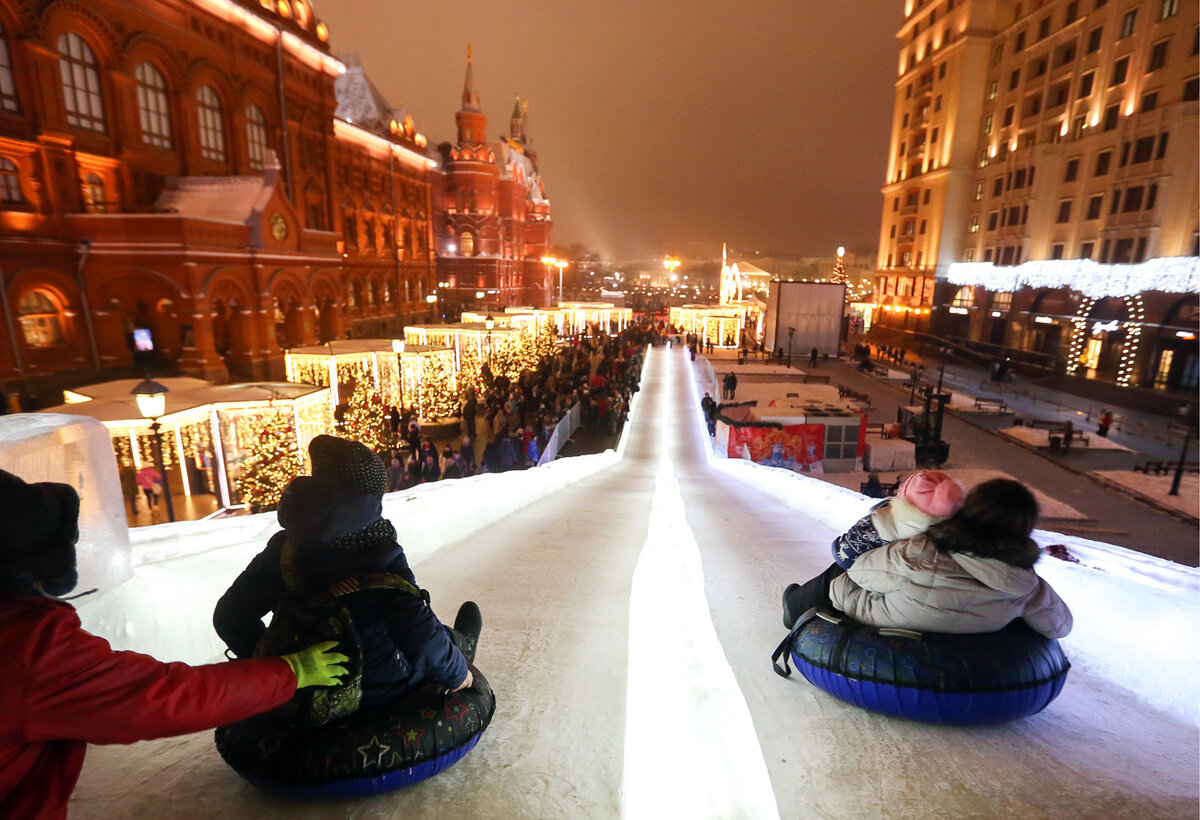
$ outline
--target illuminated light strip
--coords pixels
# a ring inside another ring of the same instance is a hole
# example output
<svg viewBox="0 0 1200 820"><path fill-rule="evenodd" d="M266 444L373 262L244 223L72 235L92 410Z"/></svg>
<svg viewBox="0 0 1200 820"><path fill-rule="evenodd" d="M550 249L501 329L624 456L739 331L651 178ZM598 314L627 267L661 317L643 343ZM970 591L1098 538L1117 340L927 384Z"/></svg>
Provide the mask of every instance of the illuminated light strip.
<svg viewBox="0 0 1200 820"><path fill-rule="evenodd" d="M386 156L389 150L402 162L421 170L431 170L437 167L437 162L403 146L397 145L371 132L340 119L334 118L334 132L336 138L358 143L369 150L375 150L381 155Z"/></svg>
<svg viewBox="0 0 1200 820"><path fill-rule="evenodd" d="M228 0L192 0L196 5L201 7L213 16L238 26L263 42L274 44L281 35L284 48L312 67L334 76L344 73L347 69L342 62L324 53L290 33L281 31L274 25L248 10Z"/></svg>
<svg viewBox="0 0 1200 820"><path fill-rule="evenodd" d="M662 440L647 537L632 577L629 626L629 660L621 818L706 817L779 818L779 811L750 713L715 631L705 594L701 557L687 517L668 450L667 434L674 421L659 403ZM664 395L670 398L671 372L683 362L682 353L655 351L653 357L668 356ZM680 423L693 432L698 428L695 420L684 417ZM671 741L664 749L664 732L669 732ZM664 670L671 676L664 687Z"/></svg>
<svg viewBox="0 0 1200 820"><path fill-rule="evenodd" d="M1200 293L1200 257L1160 257L1135 265L1104 265L1088 259L1060 260L1035 260L1015 266L996 267L992 262L958 262L950 264L946 281L961 286L980 286L995 292L1012 292L1022 287L1037 288L1069 288L1094 298L1133 296L1144 291L1160 291L1168 293Z"/></svg>

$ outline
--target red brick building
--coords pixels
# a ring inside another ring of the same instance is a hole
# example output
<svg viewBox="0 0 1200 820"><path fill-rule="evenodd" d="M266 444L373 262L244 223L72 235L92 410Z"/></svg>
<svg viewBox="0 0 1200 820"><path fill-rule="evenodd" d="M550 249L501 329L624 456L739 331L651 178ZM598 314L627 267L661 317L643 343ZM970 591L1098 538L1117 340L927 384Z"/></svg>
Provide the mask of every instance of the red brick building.
<svg viewBox="0 0 1200 820"><path fill-rule="evenodd" d="M30 391L115 374L147 362L218 380L279 376L283 348L390 330L430 314L425 298L436 287L431 210L437 164L407 114L386 104L353 59L336 59L329 51L327 30L306 0L59 0L47 3L0 0L0 342L0 384ZM150 342L154 352L134 354Z"/></svg>
<svg viewBox="0 0 1200 820"><path fill-rule="evenodd" d="M551 222L550 207L526 129L525 107L519 98L515 101L508 134L492 142L487 139L487 117L481 110L469 53L460 111L456 112L457 144L439 144L443 172L435 180L435 237L442 312L453 315L464 308L499 309L511 305L549 306L554 296L549 269L540 260L549 252Z"/></svg>

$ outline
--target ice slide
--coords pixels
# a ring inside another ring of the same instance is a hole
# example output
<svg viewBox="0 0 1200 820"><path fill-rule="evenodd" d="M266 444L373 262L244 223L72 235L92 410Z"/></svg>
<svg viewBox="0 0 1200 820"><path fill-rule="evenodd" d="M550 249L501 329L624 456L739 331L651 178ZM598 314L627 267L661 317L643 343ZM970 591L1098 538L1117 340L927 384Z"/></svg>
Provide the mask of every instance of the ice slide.
<svg viewBox="0 0 1200 820"><path fill-rule="evenodd" d="M807 513L752 487L724 465L708 463L687 360L680 352L655 349L650 357L621 460L434 552L412 543L416 574L445 618L467 597L479 601L486 621L477 661L498 691L497 717L477 748L453 769L408 791L352 802L308 804L267 795L242 782L217 756L209 733L120 747L92 747L71 807L71 818L151 817L193 818L451 817L455 818L1180 817L1197 815L1198 731L1186 703L1196 700L1196 641L1156 651L1165 692L1184 691L1184 706L1155 704L1152 685L1139 693L1113 681L1129 677L1094 639L1064 643L1075 665L1063 695L1038 716L1001 726L968 729L932 727L876 716L843 704L804 682L776 677L767 658L782 634L778 598L785 583L810 576L826 566L837 520L825 503ZM214 566L228 574L249 556L234 546L138 565L130 595L143 602L135 618L94 620L114 624L114 642L129 646L156 630L190 636L206 632L209 613L155 599L163 586L213 585ZM1143 612L1113 612L1096 632L1117 631L1121 619L1162 615L1151 602L1174 593L1117 579L1128 600L1147 604ZM1179 609L1194 634L1195 602Z"/></svg>

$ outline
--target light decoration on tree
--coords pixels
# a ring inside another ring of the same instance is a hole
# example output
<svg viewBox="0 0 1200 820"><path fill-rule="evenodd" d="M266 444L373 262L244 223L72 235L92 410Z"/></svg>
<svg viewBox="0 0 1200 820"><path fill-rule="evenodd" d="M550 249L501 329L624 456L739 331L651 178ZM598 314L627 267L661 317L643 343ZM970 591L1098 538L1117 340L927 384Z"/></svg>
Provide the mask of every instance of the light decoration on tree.
<svg viewBox="0 0 1200 820"><path fill-rule="evenodd" d="M844 260L845 248L840 246L836 249L838 251L831 276L831 281L836 284L848 284L848 276L846 272Z"/></svg>
<svg viewBox="0 0 1200 820"><path fill-rule="evenodd" d="M382 451L387 445L384 435L384 426L388 408L368 380L363 379L355 382L343 417L339 427L339 433L342 437L360 442L376 452Z"/></svg>
<svg viewBox="0 0 1200 820"><path fill-rule="evenodd" d="M421 421L438 421L455 417L458 413L460 398L455 376L455 370L452 355L426 355L418 358L420 369L420 389L418 405Z"/></svg>
<svg viewBox="0 0 1200 820"><path fill-rule="evenodd" d="M1014 291L1022 287L1041 289L1069 288L1092 298L1133 296L1147 291L1159 291L1167 293L1200 293L1200 257L1159 257L1139 264L1121 265L1102 264L1089 259L1049 260L1034 260L1015 266L997 266L989 262L957 262L950 265L946 281L958 285L979 285L991 291Z"/></svg>
<svg viewBox="0 0 1200 820"><path fill-rule="evenodd" d="M289 482L305 470L298 453L296 430L291 412L277 412L245 417L241 420L239 433L241 437L248 438L248 452L241 464L240 474L236 485L241 502L250 508L252 514L276 509L283 491Z"/></svg>

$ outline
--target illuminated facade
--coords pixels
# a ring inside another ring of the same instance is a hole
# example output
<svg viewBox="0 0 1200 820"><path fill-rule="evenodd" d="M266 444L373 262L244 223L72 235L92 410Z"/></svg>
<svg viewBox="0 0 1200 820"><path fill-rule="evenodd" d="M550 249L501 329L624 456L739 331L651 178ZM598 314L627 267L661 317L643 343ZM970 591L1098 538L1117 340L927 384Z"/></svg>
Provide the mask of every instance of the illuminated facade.
<svg viewBox="0 0 1200 820"><path fill-rule="evenodd" d="M5 327L0 333L0 382L30 391L150 364L212 379L277 377L283 370L283 349L393 327L429 311L424 297L435 289L430 195L437 165L409 117L387 105L354 62L330 56L327 30L306 0L200 0L24 4L0 0L0 293Z"/></svg>
<svg viewBox="0 0 1200 820"><path fill-rule="evenodd" d="M875 290L876 323L887 327L931 331L993 356L1015 350L1031 365L1133 385L1194 389L1196 381L1198 215L1197 102L1197 5L1176 0L1015 2L1011 0L908 0L900 36L900 62ZM1096 296L1094 282L1117 282Z"/></svg>
<svg viewBox="0 0 1200 820"><path fill-rule="evenodd" d="M496 310L517 305L548 307L554 295L551 268L540 261L550 250L551 213L527 130L526 103L518 98L514 103L507 136L495 141L487 140L487 123L474 82L472 60L469 54L460 110L456 112L457 144L441 143L442 173L438 175L435 195L437 271L441 312L451 316L466 308Z"/></svg>

